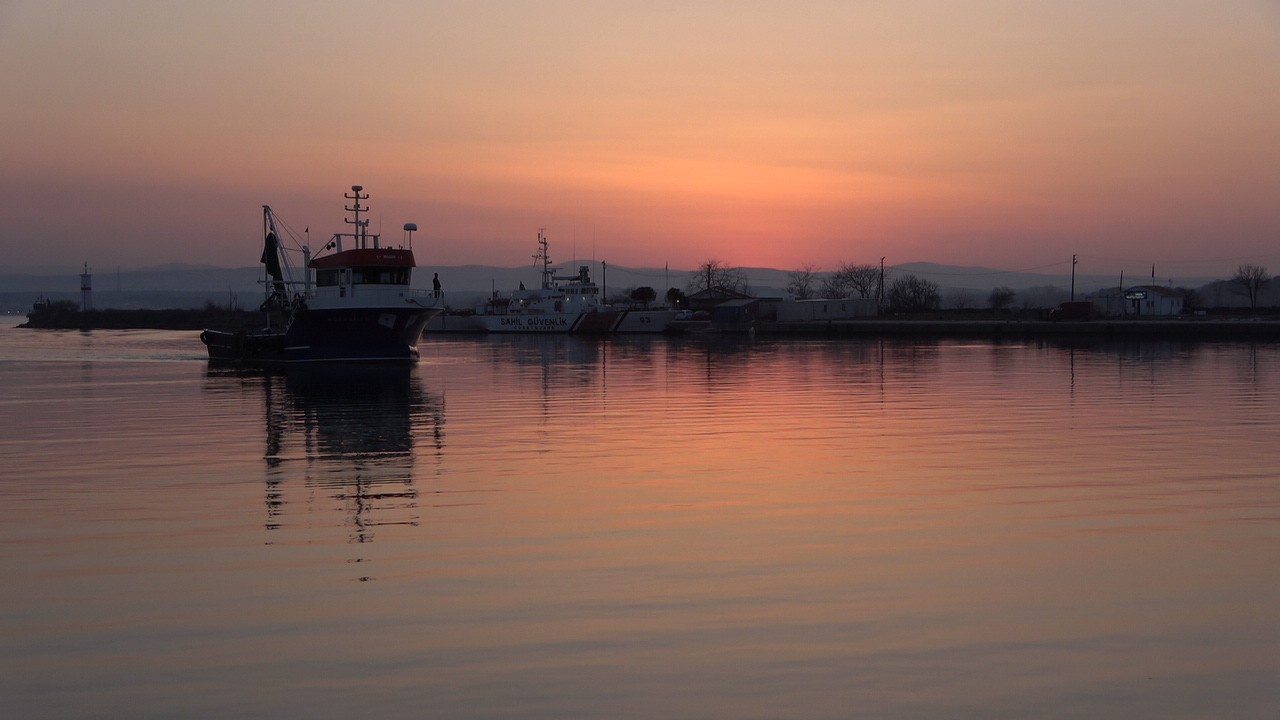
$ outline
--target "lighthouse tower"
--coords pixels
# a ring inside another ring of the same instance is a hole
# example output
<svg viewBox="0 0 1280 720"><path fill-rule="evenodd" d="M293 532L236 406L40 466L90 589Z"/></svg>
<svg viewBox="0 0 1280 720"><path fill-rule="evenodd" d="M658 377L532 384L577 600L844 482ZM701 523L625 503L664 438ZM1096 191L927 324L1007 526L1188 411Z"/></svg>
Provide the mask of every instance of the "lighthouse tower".
<svg viewBox="0 0 1280 720"><path fill-rule="evenodd" d="M84 311L92 310L91 279L91 275L89 272L87 262L84 265L84 272L80 275L81 283L81 290L82 296L81 309Z"/></svg>

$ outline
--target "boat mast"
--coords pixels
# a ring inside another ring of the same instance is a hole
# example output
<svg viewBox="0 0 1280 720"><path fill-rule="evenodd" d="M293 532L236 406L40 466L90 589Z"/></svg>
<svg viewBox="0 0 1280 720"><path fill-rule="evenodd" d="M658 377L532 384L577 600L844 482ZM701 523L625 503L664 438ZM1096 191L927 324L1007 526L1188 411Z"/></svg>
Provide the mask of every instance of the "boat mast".
<svg viewBox="0 0 1280 720"><path fill-rule="evenodd" d="M540 228L538 232L538 239L539 249L537 253L534 257L535 262L541 260L543 265L542 272L542 289L547 290L552 289L552 277L554 272L551 268L551 261L549 257L548 246L548 240L545 234L545 228Z"/></svg>
<svg viewBox="0 0 1280 720"><path fill-rule="evenodd" d="M360 200L366 200L371 196L367 194L360 194L364 187L360 185L352 185L352 194L344 194L344 198L354 201L351 206L343 208L347 211L353 213L355 219L344 219L345 223L354 225L353 236L356 242L356 247L363 249L366 244L366 231L368 220L361 221L359 213L368 211L369 207L360 205Z"/></svg>
<svg viewBox="0 0 1280 720"><path fill-rule="evenodd" d="M264 248L260 261L264 266L264 271L268 279L266 284L268 301L272 298L282 299L288 296L284 271L287 261L283 254L275 224L273 210L267 205L263 205Z"/></svg>

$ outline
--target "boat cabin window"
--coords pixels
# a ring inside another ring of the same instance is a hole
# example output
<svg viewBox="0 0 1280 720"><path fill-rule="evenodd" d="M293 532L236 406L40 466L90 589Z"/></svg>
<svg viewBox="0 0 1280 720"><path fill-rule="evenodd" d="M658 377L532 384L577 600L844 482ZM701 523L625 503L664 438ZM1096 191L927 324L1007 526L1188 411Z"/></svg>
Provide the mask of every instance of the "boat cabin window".
<svg viewBox="0 0 1280 720"><path fill-rule="evenodd" d="M353 267L353 283L355 284L409 285L409 270L405 268Z"/></svg>
<svg viewBox="0 0 1280 720"><path fill-rule="evenodd" d="M408 268L355 267L351 269L353 284L408 285L410 273ZM316 270L316 287L336 286L340 284L342 269L336 268Z"/></svg>

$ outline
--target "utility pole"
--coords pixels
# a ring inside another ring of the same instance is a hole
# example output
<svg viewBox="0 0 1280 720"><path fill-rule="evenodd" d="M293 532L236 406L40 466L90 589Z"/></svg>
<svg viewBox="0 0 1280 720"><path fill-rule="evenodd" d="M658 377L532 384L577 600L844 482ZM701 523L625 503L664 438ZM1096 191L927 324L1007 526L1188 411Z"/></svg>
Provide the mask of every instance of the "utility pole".
<svg viewBox="0 0 1280 720"><path fill-rule="evenodd" d="M884 306L884 263L885 257L880 258L880 269L877 293L877 308L878 310Z"/></svg>
<svg viewBox="0 0 1280 720"><path fill-rule="evenodd" d="M1073 253L1072 266L1071 289L1071 301L1074 302L1075 300L1075 267L1077 263L1077 256Z"/></svg>
<svg viewBox="0 0 1280 720"><path fill-rule="evenodd" d="M84 272L80 275L82 296L81 309L85 312L93 309L92 303L91 276L88 268L87 261L84 264Z"/></svg>

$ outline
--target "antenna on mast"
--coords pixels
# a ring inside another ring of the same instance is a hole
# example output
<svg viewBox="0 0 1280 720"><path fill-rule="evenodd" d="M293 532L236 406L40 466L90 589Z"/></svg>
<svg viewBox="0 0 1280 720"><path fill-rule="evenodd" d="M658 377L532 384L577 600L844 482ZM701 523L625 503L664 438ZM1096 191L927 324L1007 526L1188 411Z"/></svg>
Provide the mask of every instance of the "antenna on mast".
<svg viewBox="0 0 1280 720"><path fill-rule="evenodd" d="M539 250L534 256L535 267L539 259L543 263L542 275L542 289L548 289L552 288L552 278L553 272L550 267L551 263L548 250L548 242L544 228L540 228L538 232L538 238Z"/></svg>
<svg viewBox="0 0 1280 720"><path fill-rule="evenodd" d="M365 244L366 231L368 220L361 221L359 213L368 211L369 207L360 205L360 200L366 200L371 196L366 193L362 195L363 185L352 185L352 194L344 194L344 198L354 201L351 206L343 208L347 211L353 213L355 219L344 219L345 222L354 226L354 236L357 242L357 247L363 248Z"/></svg>

